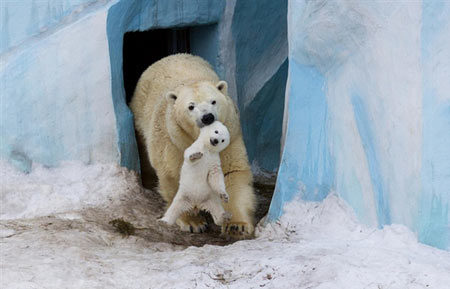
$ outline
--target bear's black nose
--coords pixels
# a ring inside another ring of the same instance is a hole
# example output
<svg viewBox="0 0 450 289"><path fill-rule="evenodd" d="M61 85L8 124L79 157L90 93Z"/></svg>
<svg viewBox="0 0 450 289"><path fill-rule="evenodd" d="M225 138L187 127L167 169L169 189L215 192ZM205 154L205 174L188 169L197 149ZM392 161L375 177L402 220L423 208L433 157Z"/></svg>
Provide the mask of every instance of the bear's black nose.
<svg viewBox="0 0 450 289"><path fill-rule="evenodd" d="M203 116L201 120L203 124L208 125L209 125L214 122L215 118L213 114L211 113L210 113L203 115Z"/></svg>

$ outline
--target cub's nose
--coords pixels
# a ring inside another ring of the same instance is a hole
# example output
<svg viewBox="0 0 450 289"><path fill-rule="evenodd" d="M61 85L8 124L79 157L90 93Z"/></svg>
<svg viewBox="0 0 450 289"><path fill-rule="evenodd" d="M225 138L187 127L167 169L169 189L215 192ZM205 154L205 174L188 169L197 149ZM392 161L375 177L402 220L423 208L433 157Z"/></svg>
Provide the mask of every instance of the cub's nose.
<svg viewBox="0 0 450 289"><path fill-rule="evenodd" d="M214 146L216 146L219 142L219 140L214 138L210 138L210 143Z"/></svg>
<svg viewBox="0 0 450 289"><path fill-rule="evenodd" d="M208 125L209 125L214 122L215 118L213 114L211 113L210 113L203 115L203 116L201 120L203 124Z"/></svg>

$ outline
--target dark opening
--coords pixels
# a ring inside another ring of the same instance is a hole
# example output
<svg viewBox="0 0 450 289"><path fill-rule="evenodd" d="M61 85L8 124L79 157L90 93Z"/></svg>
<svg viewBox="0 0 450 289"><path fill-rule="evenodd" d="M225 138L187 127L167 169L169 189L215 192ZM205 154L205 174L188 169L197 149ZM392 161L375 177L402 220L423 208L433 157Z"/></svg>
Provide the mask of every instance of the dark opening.
<svg viewBox="0 0 450 289"><path fill-rule="evenodd" d="M123 51L123 73L127 104L130 102L137 82L142 73L152 64L160 59L172 54L181 53L190 53L190 35L189 28L183 29L159 29L140 32L128 32L124 34Z"/></svg>
<svg viewBox="0 0 450 289"><path fill-rule="evenodd" d="M142 73L153 63L169 55L179 53L189 53L191 49L190 40L190 31L188 27L183 29L159 29L140 32L128 32L124 34L123 51L123 71L124 83L127 105L131 101L136 85ZM153 169L150 164L144 143L142 137L136 131L137 142L140 160L141 174L141 180L144 187L152 190L157 184L157 177Z"/></svg>

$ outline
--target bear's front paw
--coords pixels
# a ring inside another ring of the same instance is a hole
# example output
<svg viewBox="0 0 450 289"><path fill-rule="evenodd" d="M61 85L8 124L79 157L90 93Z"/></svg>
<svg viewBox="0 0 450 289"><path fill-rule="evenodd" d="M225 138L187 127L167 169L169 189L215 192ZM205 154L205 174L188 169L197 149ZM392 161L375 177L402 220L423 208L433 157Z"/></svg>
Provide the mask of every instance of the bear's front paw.
<svg viewBox="0 0 450 289"><path fill-rule="evenodd" d="M232 217L232 214L230 212L226 212L226 210L222 215L223 220L226 222L230 221Z"/></svg>
<svg viewBox="0 0 450 289"><path fill-rule="evenodd" d="M227 203L229 201L229 197L227 193L225 192L220 192L219 195L221 199L224 203Z"/></svg>
<svg viewBox="0 0 450 289"><path fill-rule="evenodd" d="M253 237L254 227L252 224L244 222L240 222L233 221L229 222L225 222L222 226L222 234L228 237L235 239L249 239Z"/></svg>
<svg viewBox="0 0 450 289"><path fill-rule="evenodd" d="M206 219L203 216L199 215L191 215L186 213L177 219L176 223L180 228L183 231L185 231L193 233L201 233L206 232L208 228Z"/></svg>
<svg viewBox="0 0 450 289"><path fill-rule="evenodd" d="M198 160L198 159L202 158L203 154L202 152L198 152L194 153L189 156L189 160L192 161Z"/></svg>

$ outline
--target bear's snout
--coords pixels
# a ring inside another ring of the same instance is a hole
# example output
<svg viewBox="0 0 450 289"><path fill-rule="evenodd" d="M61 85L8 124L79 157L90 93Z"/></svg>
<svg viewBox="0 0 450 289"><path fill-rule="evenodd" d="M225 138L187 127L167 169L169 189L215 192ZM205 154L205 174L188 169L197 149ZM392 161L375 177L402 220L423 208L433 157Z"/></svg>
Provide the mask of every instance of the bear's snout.
<svg viewBox="0 0 450 289"><path fill-rule="evenodd" d="M210 138L210 143L214 146L216 146L219 142L219 140L214 138Z"/></svg>
<svg viewBox="0 0 450 289"><path fill-rule="evenodd" d="M210 113L203 115L203 116L201 120L204 125L208 125L212 124L215 120L215 118L213 114L211 113Z"/></svg>

